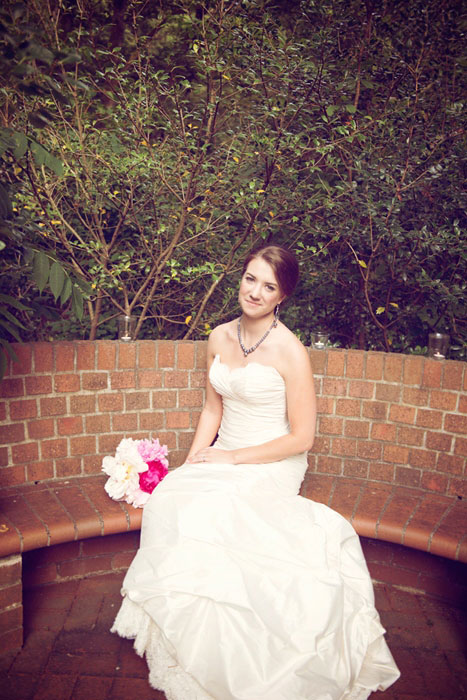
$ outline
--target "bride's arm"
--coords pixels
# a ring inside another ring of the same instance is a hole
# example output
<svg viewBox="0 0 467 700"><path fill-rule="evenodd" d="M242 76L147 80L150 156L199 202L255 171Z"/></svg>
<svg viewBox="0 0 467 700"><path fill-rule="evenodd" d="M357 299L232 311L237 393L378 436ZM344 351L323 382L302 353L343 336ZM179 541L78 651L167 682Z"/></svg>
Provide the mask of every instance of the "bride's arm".
<svg viewBox="0 0 467 700"><path fill-rule="evenodd" d="M209 380L209 373L210 367L214 359L213 343L210 338L208 342L207 355L206 399L196 430L194 438L187 457L186 462L194 461L190 458L201 450L210 446L217 434L221 421L223 409L221 396L214 390Z"/></svg>

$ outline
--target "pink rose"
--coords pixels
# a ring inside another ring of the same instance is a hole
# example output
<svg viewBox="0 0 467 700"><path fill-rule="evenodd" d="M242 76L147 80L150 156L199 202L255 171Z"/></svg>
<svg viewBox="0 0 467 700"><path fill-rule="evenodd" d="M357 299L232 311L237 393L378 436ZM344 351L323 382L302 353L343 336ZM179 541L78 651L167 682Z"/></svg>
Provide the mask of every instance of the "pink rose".
<svg viewBox="0 0 467 700"><path fill-rule="evenodd" d="M148 461L148 470L139 474L139 481L140 489L145 492L150 494L161 480L167 475L168 471L167 467L162 460Z"/></svg>

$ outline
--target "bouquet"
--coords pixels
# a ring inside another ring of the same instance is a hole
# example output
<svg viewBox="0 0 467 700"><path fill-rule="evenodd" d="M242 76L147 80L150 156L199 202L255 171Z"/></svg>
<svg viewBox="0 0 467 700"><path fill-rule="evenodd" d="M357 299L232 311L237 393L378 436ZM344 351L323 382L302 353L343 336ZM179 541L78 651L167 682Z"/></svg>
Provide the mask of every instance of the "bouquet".
<svg viewBox="0 0 467 700"><path fill-rule="evenodd" d="M126 438L121 440L116 450L115 457L109 456L104 457L101 470L110 477L104 487L108 495L115 500L124 500L135 507L143 507L156 486L168 474L167 445L160 445L158 439L151 440L145 439L135 440L131 438Z"/></svg>

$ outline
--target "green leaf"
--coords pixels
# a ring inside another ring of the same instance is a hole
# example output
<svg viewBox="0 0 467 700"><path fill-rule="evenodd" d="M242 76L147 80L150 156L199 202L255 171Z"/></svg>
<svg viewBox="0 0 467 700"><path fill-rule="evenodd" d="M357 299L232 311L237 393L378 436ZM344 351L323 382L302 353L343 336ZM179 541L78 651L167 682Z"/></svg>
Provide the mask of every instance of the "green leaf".
<svg viewBox="0 0 467 700"><path fill-rule="evenodd" d="M63 289L65 278L65 273L61 265L56 261L55 261L50 268L49 281L50 288L53 294L56 302L61 293Z"/></svg>
<svg viewBox="0 0 467 700"><path fill-rule="evenodd" d="M366 269L367 268L367 264L362 260L358 260L358 263L361 267Z"/></svg>
<svg viewBox="0 0 467 700"><path fill-rule="evenodd" d="M13 155L15 159L19 160L23 157L27 150L28 144L28 140L26 134L22 132L15 132L13 136L16 146L13 151Z"/></svg>
<svg viewBox="0 0 467 700"><path fill-rule="evenodd" d="M50 266L48 257L42 252L39 251L35 253L33 263L33 277L40 291L42 292L46 285L49 277L49 270Z"/></svg>
<svg viewBox="0 0 467 700"><path fill-rule="evenodd" d="M40 167L45 164L45 161L47 156L47 152L41 145L34 141L31 144L31 150L33 153L36 164Z"/></svg>
<svg viewBox="0 0 467 700"><path fill-rule="evenodd" d="M77 286L73 284L72 291L72 310L76 315L79 320L82 320L83 316L83 297L81 292Z"/></svg>
<svg viewBox="0 0 467 700"><path fill-rule="evenodd" d="M345 107L346 111L351 114L355 114L357 110L356 106L352 104L346 104Z"/></svg>
<svg viewBox="0 0 467 700"><path fill-rule="evenodd" d="M326 112L329 117L332 117L337 110L338 112L339 106L337 105L328 105L326 108Z"/></svg>
<svg viewBox="0 0 467 700"><path fill-rule="evenodd" d="M69 298L72 292L72 284L70 278L67 276L64 283L63 288L61 293L60 302L63 305Z"/></svg>
<svg viewBox="0 0 467 700"><path fill-rule="evenodd" d="M12 208L9 196L7 191L0 182L0 218L5 219L12 215Z"/></svg>
<svg viewBox="0 0 467 700"><path fill-rule="evenodd" d="M381 306L377 308L375 313L378 315L382 314L385 311L385 307L381 307Z"/></svg>
<svg viewBox="0 0 467 700"><path fill-rule="evenodd" d="M57 176L63 176L63 162L48 152L45 159L45 165L51 169Z"/></svg>

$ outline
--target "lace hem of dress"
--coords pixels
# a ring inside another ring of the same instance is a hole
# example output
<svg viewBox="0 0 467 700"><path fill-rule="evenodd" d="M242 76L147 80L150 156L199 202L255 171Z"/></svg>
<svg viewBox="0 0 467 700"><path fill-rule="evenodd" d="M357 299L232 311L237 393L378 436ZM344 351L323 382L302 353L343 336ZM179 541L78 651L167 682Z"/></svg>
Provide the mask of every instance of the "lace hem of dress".
<svg viewBox="0 0 467 700"><path fill-rule="evenodd" d="M180 667L175 659L168 651L163 641L161 631L142 607L125 597L110 632L116 633L121 637L134 640L134 649L139 656L145 656L149 671L149 683L152 688L165 692L167 700L216 700L203 689L194 678ZM345 692L340 700L367 700L371 692L367 687L356 686Z"/></svg>

